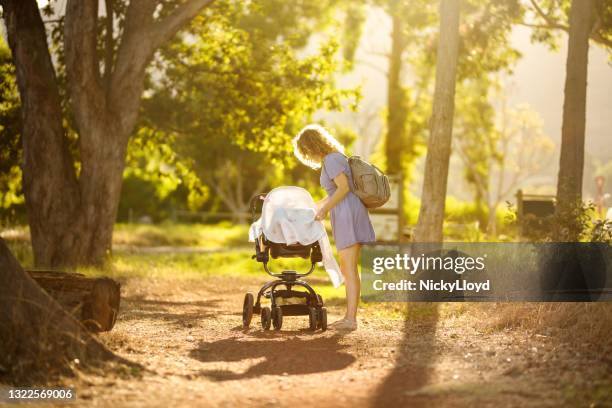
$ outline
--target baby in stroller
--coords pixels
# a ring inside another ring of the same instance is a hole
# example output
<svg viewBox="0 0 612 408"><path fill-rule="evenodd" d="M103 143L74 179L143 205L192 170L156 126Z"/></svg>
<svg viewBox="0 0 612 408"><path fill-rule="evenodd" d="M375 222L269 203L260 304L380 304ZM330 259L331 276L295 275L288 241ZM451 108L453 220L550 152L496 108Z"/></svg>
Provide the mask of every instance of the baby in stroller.
<svg viewBox="0 0 612 408"><path fill-rule="evenodd" d="M315 219L315 202L307 191L299 187L287 186L277 188L266 194L258 194L251 199L251 206L253 221L249 233L249 240L255 243L255 254L253 258L262 263L265 271L276 279L265 284L259 291L256 298L250 292L245 295L243 306L243 328L249 328L254 313L260 314L262 327L267 331L272 326L277 330L281 329L284 316L309 316L309 330L327 330L327 312L321 296L306 282L301 279L313 272L317 264L322 263L329 275L334 286L338 287L343 280L340 270L333 256L330 243L323 224ZM270 258L298 258L310 259L310 269L305 272L287 270L277 273L272 272L268 265ZM300 299L300 303L286 304L278 299ZM262 201L261 217L255 221L257 206ZM262 298L270 299L270 307L262 305ZM300 288L306 290L294 290Z"/></svg>

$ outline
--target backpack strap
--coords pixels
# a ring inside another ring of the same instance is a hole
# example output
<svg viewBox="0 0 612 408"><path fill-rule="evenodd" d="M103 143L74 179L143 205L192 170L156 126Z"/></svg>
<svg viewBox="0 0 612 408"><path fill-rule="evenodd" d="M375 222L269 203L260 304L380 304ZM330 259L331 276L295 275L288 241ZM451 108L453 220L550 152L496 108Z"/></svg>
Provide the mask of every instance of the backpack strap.
<svg viewBox="0 0 612 408"><path fill-rule="evenodd" d="M351 177L349 177L348 174L345 174L348 182L349 181L348 185L350 189L350 191L355 191L353 190L357 187L355 183L355 179L353 177L353 172L351 169L351 165L348 160L349 158L346 154L338 152L335 153L339 153L342 155L346 158L346 162L348 165L349 170L347 170L351 172ZM324 159L321 163L321 169L327 174L327 178L331 180L332 181L334 181L334 179L330 177L329 178L329 174L325 168L325 161ZM352 179L354 180L351 184L350 180Z"/></svg>

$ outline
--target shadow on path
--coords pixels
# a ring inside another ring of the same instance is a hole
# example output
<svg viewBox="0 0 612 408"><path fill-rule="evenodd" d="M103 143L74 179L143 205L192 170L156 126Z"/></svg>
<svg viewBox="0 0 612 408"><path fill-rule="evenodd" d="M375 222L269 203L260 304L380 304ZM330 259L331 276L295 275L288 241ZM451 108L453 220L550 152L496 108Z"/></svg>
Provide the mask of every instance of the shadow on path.
<svg viewBox="0 0 612 408"><path fill-rule="evenodd" d="M122 299L122 306L120 314L120 319L124 321L141 321L146 319L156 321L161 321L187 327L196 326L202 319L213 318L223 314L231 314L231 313L219 311L222 299L213 299L197 301L171 301L159 299L149 299L142 296L133 296ZM186 307L192 308L188 311L181 310Z"/></svg>
<svg viewBox="0 0 612 408"><path fill-rule="evenodd" d="M403 337L398 347L394 367L389 375L385 378L377 389L371 403L371 407L410 407L431 406L431 400L424 397L415 397L409 393L416 390L428 384L435 364L436 356L436 328L438 321L438 303L413 303L408 305L408 310L403 329Z"/></svg>
<svg viewBox="0 0 612 408"><path fill-rule="evenodd" d="M224 339L212 342L201 342L198 347L189 352L191 357L202 362L237 362L263 358L263 360L241 373L237 373L227 370L215 370L201 371L202 375L218 381L236 380L252 378L264 375L299 375L341 370L355 362L356 358L344 351L348 346L339 343L341 335L334 335L330 337L324 337L318 333L308 337L303 336L304 332L282 332L283 337L279 338L278 333L273 337L262 332L257 332L252 334L257 340L237 338ZM301 337L294 336L301 333ZM287 335L293 336L288 339Z"/></svg>

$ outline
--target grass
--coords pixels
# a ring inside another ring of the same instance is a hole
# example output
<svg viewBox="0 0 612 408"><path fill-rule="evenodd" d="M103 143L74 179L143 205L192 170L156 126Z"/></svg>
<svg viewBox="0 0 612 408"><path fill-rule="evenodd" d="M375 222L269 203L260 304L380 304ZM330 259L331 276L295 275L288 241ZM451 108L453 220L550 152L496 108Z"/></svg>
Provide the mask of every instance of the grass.
<svg viewBox="0 0 612 408"><path fill-rule="evenodd" d="M486 329L492 331L521 329L544 335L558 338L568 343L582 346L588 344L612 350L612 308L612 303L606 302L596 302L592 303L580 302L552 302L548 303L530 302L523 303L499 303L478 305L473 311L490 317L486 324Z"/></svg>
<svg viewBox="0 0 612 408"><path fill-rule="evenodd" d="M167 224L155 225L117 224L113 243L118 246L123 245L129 249L116 250L110 263L103 269L82 268L78 271L93 276L104 275L119 279L139 278L146 279L212 279L217 277L253 283L253 290L257 289L259 283L267 277L261 265L252 259L253 250L247 246L247 226L221 223L215 225L193 224ZM612 347L612 341L609 335L612 331L612 304L606 303L496 303L492 304L454 303L433 304L429 303L362 303L361 308L369 314L378 318L420 320L435 318L443 319L460 317L466 313L481 315L482 330L492 332L506 330L524 330L558 336L571 343L583 342ZM27 228L18 227L3 230L0 234L6 239L13 253L24 267L33 264ZM344 288L333 288L323 268L317 268L309 279L330 306L344 304ZM198 252L145 253L129 250L142 246L187 246L198 247ZM292 269L304 272L309 266L308 261L299 259L280 259L271 261L272 270Z"/></svg>
<svg viewBox="0 0 612 408"><path fill-rule="evenodd" d="M130 224L116 224L113 239L115 249L112 260L105 268L79 268L78 272L91 276L107 276L117 279L142 278L159 279L192 279L220 277L253 280L267 276L261 264L250 258L253 254L251 243L247 242L248 226L223 222L216 224L177 224L165 223L158 225ZM23 266L27 267L33 265L33 259L29 242L29 233L27 227L17 227L2 231L12 252ZM314 282L317 290L325 299L337 303L344 295L344 288L333 288L323 268L317 267L309 279ZM270 261L270 266L273 271L288 269L300 271L308 271L309 261L300 259L279 259ZM186 253L175 252L159 253L143 253L137 251L138 247L157 247L159 246L197 247L198 252Z"/></svg>
<svg viewBox="0 0 612 408"><path fill-rule="evenodd" d="M179 224L167 222L157 225L147 224L130 224L120 223L115 225L113 239L113 246L143 247L160 246L187 246L203 248L223 248L247 245L248 225L238 225L227 222L222 222L215 224ZM11 243L23 243L29 246L30 237L29 228L24 225L0 228L0 237Z"/></svg>
<svg viewBox="0 0 612 408"><path fill-rule="evenodd" d="M103 269L82 268L78 271L89 276L107 276L120 280L133 278L150 279L182 279L186 280L197 279L233 279L244 282L253 281L253 290L257 289L259 281L268 277L261 264L250 258L254 251L245 249L235 249L196 253L165 253L159 254L119 252L115 254L111 263ZM329 281L325 272L321 267L317 267L309 279L319 293L327 300L337 303L343 296L344 288L334 288ZM308 271L309 261L300 259L278 259L271 261L270 266L274 272L286 269L301 271Z"/></svg>
<svg viewBox="0 0 612 408"><path fill-rule="evenodd" d="M91 269L82 269L87 274L104 273L119 278L163 278L182 279L205 278L219 276L241 278L251 278L255 276L266 276L261 264L250 258L254 251L247 249L232 249L206 252L186 253L144 253L116 252L110 265L106 268L101 270ZM306 270L309 264L306 260L296 259L280 259L269 262L273 270L287 269ZM318 267L313 276L323 278L326 273Z"/></svg>
<svg viewBox="0 0 612 408"><path fill-rule="evenodd" d="M217 248L238 246L246 244L246 238L248 234L248 225L238 225L227 222L222 222L217 224L184 224L164 223L156 225L140 224L116 224L113 237L113 245L136 246L192 246L204 248Z"/></svg>

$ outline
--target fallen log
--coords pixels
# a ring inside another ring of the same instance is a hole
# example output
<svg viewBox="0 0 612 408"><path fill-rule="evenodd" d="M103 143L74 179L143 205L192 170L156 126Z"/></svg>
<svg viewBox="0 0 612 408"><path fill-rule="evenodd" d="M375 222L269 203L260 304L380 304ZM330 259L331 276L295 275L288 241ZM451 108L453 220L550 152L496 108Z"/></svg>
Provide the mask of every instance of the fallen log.
<svg viewBox="0 0 612 408"><path fill-rule="evenodd" d="M83 274L63 272L48 270L27 270L26 272L52 297L65 309L84 324L89 330L95 332L110 331L115 324L120 304L120 284L114 280L106 277L95 278L87 277Z"/></svg>

